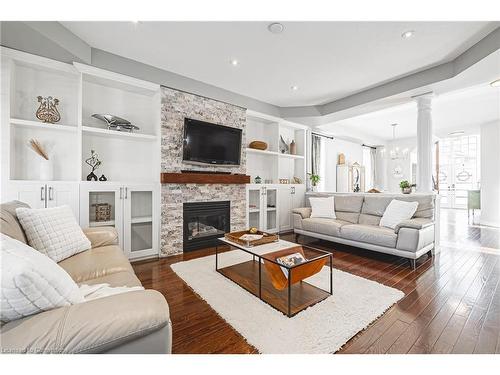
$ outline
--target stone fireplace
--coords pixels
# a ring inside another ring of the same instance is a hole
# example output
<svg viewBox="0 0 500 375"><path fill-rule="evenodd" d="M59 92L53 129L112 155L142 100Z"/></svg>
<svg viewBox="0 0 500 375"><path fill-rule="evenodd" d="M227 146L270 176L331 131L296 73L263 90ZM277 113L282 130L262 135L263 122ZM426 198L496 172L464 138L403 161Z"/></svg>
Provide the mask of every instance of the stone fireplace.
<svg viewBox="0 0 500 375"><path fill-rule="evenodd" d="M246 173L245 131L246 119L246 109L226 103L164 87L162 88L161 119L162 123L161 172L179 172L185 170L209 171L214 172L221 171L242 174ZM244 184L220 184L168 183L161 186L161 248L160 257L192 250L191 245L185 246L184 208L192 204L200 203L229 202L229 217L227 225L230 231L240 230L246 227L246 189ZM236 127L242 129L242 152L240 166L231 168L218 166L196 166L182 163L182 153L184 118L185 117L222 125Z"/></svg>

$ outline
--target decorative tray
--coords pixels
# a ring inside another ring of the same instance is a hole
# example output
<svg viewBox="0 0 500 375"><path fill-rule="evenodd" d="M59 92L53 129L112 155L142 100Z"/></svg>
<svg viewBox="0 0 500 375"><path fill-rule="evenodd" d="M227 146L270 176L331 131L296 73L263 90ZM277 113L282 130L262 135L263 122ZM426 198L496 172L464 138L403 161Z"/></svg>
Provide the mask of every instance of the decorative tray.
<svg viewBox="0 0 500 375"><path fill-rule="evenodd" d="M237 243L246 247L251 247L265 244L279 241L279 236L275 234L272 234L261 231L257 231L256 233L252 233L248 230L243 230L245 231L240 231L228 233L224 235L227 240L233 242ZM263 237L259 239L255 240L247 240L239 238L245 235L262 235Z"/></svg>

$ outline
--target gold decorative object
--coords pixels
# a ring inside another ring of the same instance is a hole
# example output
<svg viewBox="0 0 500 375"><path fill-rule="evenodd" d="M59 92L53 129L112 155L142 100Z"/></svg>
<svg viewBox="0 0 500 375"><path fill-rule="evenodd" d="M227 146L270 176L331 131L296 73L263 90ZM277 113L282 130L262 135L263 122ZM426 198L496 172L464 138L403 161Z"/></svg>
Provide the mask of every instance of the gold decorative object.
<svg viewBox="0 0 500 375"><path fill-rule="evenodd" d="M292 183L297 184L302 184L302 179L298 177L294 176L292 180Z"/></svg>
<svg viewBox="0 0 500 375"><path fill-rule="evenodd" d="M268 146L266 142L260 141L253 141L249 144L249 148L261 150L266 150Z"/></svg>
<svg viewBox="0 0 500 375"><path fill-rule="evenodd" d="M289 184L290 182L290 180L288 179L279 179L279 183L282 184Z"/></svg>
<svg viewBox="0 0 500 375"><path fill-rule="evenodd" d="M339 153L338 158L338 165L342 165L345 164L345 155L343 153Z"/></svg>
<svg viewBox="0 0 500 375"><path fill-rule="evenodd" d="M59 104L59 100L50 96L46 97L38 96L37 99L40 105L36 112L36 118L46 123L50 123L52 124L58 122L61 118L60 114L57 109L57 105Z"/></svg>
<svg viewBox="0 0 500 375"><path fill-rule="evenodd" d="M289 151L291 155L295 155L296 153L296 144L294 140L292 140L289 146Z"/></svg>

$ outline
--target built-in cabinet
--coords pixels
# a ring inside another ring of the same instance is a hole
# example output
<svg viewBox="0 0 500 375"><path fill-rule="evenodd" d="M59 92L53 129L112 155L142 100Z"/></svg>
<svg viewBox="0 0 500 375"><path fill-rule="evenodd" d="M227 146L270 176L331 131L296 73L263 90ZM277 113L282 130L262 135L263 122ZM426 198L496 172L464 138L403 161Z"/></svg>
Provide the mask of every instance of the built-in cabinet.
<svg viewBox="0 0 500 375"><path fill-rule="evenodd" d="M64 205L69 205L78 220L79 214L78 196L79 184L77 183L53 181L48 182L36 181L19 181L17 182L10 182L7 186L6 191L2 193L2 200L18 200L26 203L33 208L49 208Z"/></svg>
<svg viewBox="0 0 500 375"><path fill-rule="evenodd" d="M278 190L279 194L280 220L280 231L288 231L293 229L292 214L292 210L295 208L303 207L305 203L305 192L306 190L305 185L280 185Z"/></svg>
<svg viewBox="0 0 500 375"><path fill-rule="evenodd" d="M159 214L159 188L154 184L134 184L104 183L100 185L89 183L82 183L80 189L80 222L83 227L114 226L119 234L119 241L127 255L131 259L149 257L158 253L159 235L159 221L155 219ZM97 205L105 205L110 208L109 218L96 217L96 211Z"/></svg>
<svg viewBox="0 0 500 375"><path fill-rule="evenodd" d="M279 212L278 187L273 185L248 184L246 189L247 197L247 226L257 228L263 231L274 233L279 231Z"/></svg>
<svg viewBox="0 0 500 375"><path fill-rule="evenodd" d="M78 63L69 64L1 47L1 177L1 201L16 199L38 208L52 207L69 204L82 226L113 225L120 232L120 243L130 259L158 255L160 212L159 208L160 174L160 85ZM55 124L44 123L36 118L39 95L43 97L51 96L59 100L58 108L62 119ZM92 117L95 113L115 115L127 119L140 128L132 133L108 130L104 123ZM41 172L42 159L27 146L30 139L37 139L47 151L53 171L50 181L40 181L44 178ZM111 205L113 219L108 222L97 222L92 219L92 205L101 200ZM86 181L91 170L85 160L90 157L91 149L97 153L102 164L95 174L108 181Z"/></svg>

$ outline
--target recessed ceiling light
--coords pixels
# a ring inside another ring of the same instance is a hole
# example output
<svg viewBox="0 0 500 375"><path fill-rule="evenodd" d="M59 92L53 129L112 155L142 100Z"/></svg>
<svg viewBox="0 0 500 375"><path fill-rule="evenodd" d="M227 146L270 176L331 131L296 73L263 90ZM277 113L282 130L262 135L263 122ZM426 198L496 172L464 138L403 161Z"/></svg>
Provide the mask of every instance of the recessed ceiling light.
<svg viewBox="0 0 500 375"><path fill-rule="evenodd" d="M137 24L140 22L136 20L133 21L131 21L132 23Z"/></svg>
<svg viewBox="0 0 500 375"><path fill-rule="evenodd" d="M292 86L291 87L292 92L293 91L297 91L299 89L298 86L294 85Z"/></svg>
<svg viewBox="0 0 500 375"><path fill-rule="evenodd" d="M230 61L231 65L235 66L239 65L239 61L236 59L231 59Z"/></svg>
<svg viewBox="0 0 500 375"><path fill-rule="evenodd" d="M414 30L410 30L403 32L401 35L402 38L404 39L408 39L414 36L415 32Z"/></svg>
<svg viewBox="0 0 500 375"><path fill-rule="evenodd" d="M490 83L490 86L493 87L500 87L500 79L498 79Z"/></svg>
<svg viewBox="0 0 500 375"><path fill-rule="evenodd" d="M268 25L268 29L271 33L278 34L284 31L284 26L280 23L272 23Z"/></svg>
<svg viewBox="0 0 500 375"><path fill-rule="evenodd" d="M448 135L452 136L456 136L465 134L465 131L456 131L448 133Z"/></svg>

